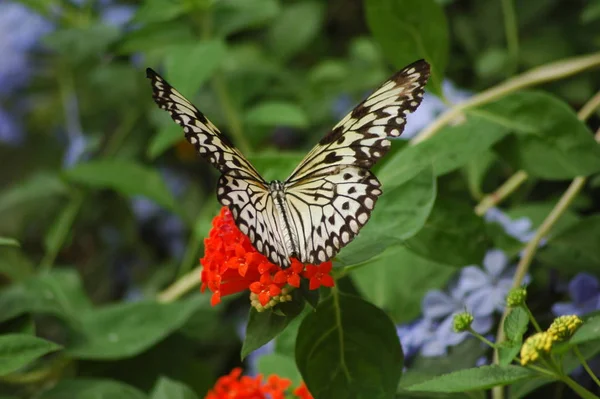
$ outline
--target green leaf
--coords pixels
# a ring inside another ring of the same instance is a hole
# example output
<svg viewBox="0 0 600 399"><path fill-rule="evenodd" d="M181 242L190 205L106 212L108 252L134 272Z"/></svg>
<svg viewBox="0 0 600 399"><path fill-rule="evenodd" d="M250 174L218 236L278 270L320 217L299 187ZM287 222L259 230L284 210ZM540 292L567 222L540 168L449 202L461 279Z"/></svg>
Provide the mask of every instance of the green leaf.
<svg viewBox="0 0 600 399"><path fill-rule="evenodd" d="M5 281L17 282L29 277L33 274L34 266L32 261L20 248L12 246L4 246L0 248L0 274Z"/></svg>
<svg viewBox="0 0 600 399"><path fill-rule="evenodd" d="M533 231L538 228L556 205L556 201L549 201L545 202L529 202L516 205L505 211L513 219L524 217L528 218L532 223L531 230ZM559 219L558 219L547 237L552 237L577 223L582 218L572 209L566 209Z"/></svg>
<svg viewBox="0 0 600 399"><path fill-rule="evenodd" d="M571 338L568 343L571 345L581 344L586 342L600 339L600 316L596 316L586 320L575 333Z"/></svg>
<svg viewBox="0 0 600 399"><path fill-rule="evenodd" d="M273 339L283 331L284 331L290 322L295 319L302 310L304 306L302 301L302 306L295 309L291 313L282 315L270 310L262 312L258 312L255 308L251 308L246 329L246 333L241 352L241 356L242 360L252 352L266 344Z"/></svg>
<svg viewBox="0 0 600 399"><path fill-rule="evenodd" d="M7 287L0 291L0 321L5 321L26 313L37 314L50 314L75 323L80 316L90 311L92 305L83 288L79 276L75 270L65 269L54 269L50 273L37 275Z"/></svg>
<svg viewBox="0 0 600 399"><path fill-rule="evenodd" d="M164 126L154 135L147 148L147 156L151 159L155 159L172 146L184 139L184 135L180 126L174 123L170 123Z"/></svg>
<svg viewBox="0 0 600 399"><path fill-rule="evenodd" d="M494 103L487 105L476 111L477 115L483 116L503 127L513 131L514 135L507 138L497 148L515 167L523 169L533 176L553 180L569 179L578 176L586 176L600 171L600 147L590 131L569 106L557 98L543 92L527 91L509 95Z"/></svg>
<svg viewBox="0 0 600 399"><path fill-rule="evenodd" d="M174 0L148 0L141 3L137 10L133 20L134 23L140 23L143 25L172 20L187 12L190 7L190 2Z"/></svg>
<svg viewBox="0 0 600 399"><path fill-rule="evenodd" d="M191 98L204 83L212 76L222 63L227 51L227 47L223 41L215 39L207 41L180 43L170 46L167 50L168 55L165 61L166 74L169 82L179 90L186 97Z"/></svg>
<svg viewBox="0 0 600 399"><path fill-rule="evenodd" d="M19 241L13 238L5 237L1 237L0 235L0 246L7 246L20 247L20 245Z"/></svg>
<svg viewBox="0 0 600 399"><path fill-rule="evenodd" d="M129 358L143 352L157 343L184 325L191 315L203 304L197 297L183 302L165 304L149 301L130 303L120 303L89 311L81 316L81 328L75 331L72 341L67 345L66 352L69 356L80 359L101 360Z"/></svg>
<svg viewBox="0 0 600 399"><path fill-rule="evenodd" d="M593 215L583 219L551 238L545 247L540 250L538 256L543 263L549 266L571 272L586 270L597 273L600 269L600 248L598 245L598 237L600 237L600 215Z"/></svg>
<svg viewBox="0 0 600 399"><path fill-rule="evenodd" d="M258 371L266 376L273 375L278 375L276 376L291 379L293 388L301 384L302 378L298 370L293 357L276 353L263 355L258 358Z"/></svg>
<svg viewBox="0 0 600 399"><path fill-rule="evenodd" d="M44 355L61 349L62 347L52 342L26 334L7 334L0 336L0 375L7 375L23 367Z"/></svg>
<svg viewBox="0 0 600 399"><path fill-rule="evenodd" d="M113 189L124 195L142 195L171 210L175 210L176 203L160 174L155 170L146 167L130 161L116 160L101 160L79 164L64 173L66 178L73 182L78 183L94 188Z"/></svg>
<svg viewBox="0 0 600 399"><path fill-rule="evenodd" d="M47 253L57 254L62 246L63 246L66 238L72 231L73 224L80 210L84 200L84 194L79 191L75 191L69 201L65 205L65 206L56 217L44 237L44 248Z"/></svg>
<svg viewBox="0 0 600 399"><path fill-rule="evenodd" d="M213 24L216 36L226 36L247 29L260 27L276 17L280 11L279 4L276 0L230 0L224 1L216 2L212 10L214 20Z"/></svg>
<svg viewBox="0 0 600 399"><path fill-rule="evenodd" d="M525 379L535 377L536 373L526 368L517 366L507 366L491 365L454 372L443 375L424 382L407 387L408 391L444 392L447 393L487 389L497 386L507 385Z"/></svg>
<svg viewBox="0 0 600 399"><path fill-rule="evenodd" d="M38 396L37 399L63 399L67 398L88 399L106 399L110 398L127 399L147 399L147 397L143 392L132 386L116 381L105 379L80 378L76 379L70 379L60 380L54 387Z"/></svg>
<svg viewBox="0 0 600 399"><path fill-rule="evenodd" d="M403 356L396 330L392 322L382 310L359 298L342 294L334 290L329 298L321 302L316 311L307 315L300 326L296 343L296 363L308 388L315 398L360 397L375 399L392 397L395 392L402 372Z"/></svg>
<svg viewBox="0 0 600 399"><path fill-rule="evenodd" d="M448 126L429 139L414 145L405 147L384 164L378 175L385 188L387 183L408 178L414 175L424 168L433 165L434 176L444 175L457 169L476 159L480 154L490 148L507 133L508 130L476 116L468 116L464 122L458 125Z"/></svg>
<svg viewBox="0 0 600 399"><path fill-rule="evenodd" d="M0 214L9 211L17 206L21 206L25 203L34 203L40 201L47 201L54 197L64 196L68 194L68 187L57 175L41 172L33 175L21 181L0 193Z"/></svg>
<svg viewBox="0 0 600 399"><path fill-rule="evenodd" d="M272 24L268 32L268 41L273 54L282 59L287 59L296 54L308 45L316 38L323 23L324 11L324 4L317 1L305 1L286 5Z"/></svg>
<svg viewBox="0 0 600 399"><path fill-rule="evenodd" d="M527 312L521 307L516 307L518 308L513 308L506 318L504 322L503 328L507 339L512 341L519 342L522 340L523 336L527 330L529 322L529 317Z"/></svg>
<svg viewBox="0 0 600 399"><path fill-rule="evenodd" d="M303 110L297 104L282 102L264 102L250 109L245 115L246 121L249 125L270 127L281 126L288 126L292 127L305 128L309 126L308 118Z"/></svg>
<svg viewBox="0 0 600 399"><path fill-rule="evenodd" d="M75 62L81 62L89 58L98 57L107 50L109 45L119 37L120 33L118 28L113 26L98 23L93 25L88 25L84 27L77 27L58 29L42 38L46 45L60 54L66 59Z"/></svg>
<svg viewBox="0 0 600 399"><path fill-rule="evenodd" d="M523 336L527 330L529 322L529 317L526 311L522 307L518 307L511 310L511 311L505 319L503 327L507 340L501 344L499 352L500 365L510 365L520 350Z"/></svg>
<svg viewBox="0 0 600 399"><path fill-rule="evenodd" d="M370 264L354 270L351 274L354 283L362 294L372 303L387 312L395 323L407 322L415 319L421 313L421 301L426 292L430 290L443 287L456 270L445 265L430 260L416 254L404 246L393 246L371 260Z"/></svg>
<svg viewBox="0 0 600 399"><path fill-rule="evenodd" d="M293 170L300 162L307 153L285 152L278 153L274 152L266 151L264 152L249 154L248 159L260 173L266 181L274 180L278 180L282 181L286 179Z"/></svg>
<svg viewBox="0 0 600 399"><path fill-rule="evenodd" d="M465 201L459 201L448 197L440 198L436 202L423 228L415 235L406 241L406 246L412 251L424 257L440 263L459 267L474 264L479 264L485 255L487 237L483 219L474 214L471 204Z"/></svg>
<svg viewBox="0 0 600 399"><path fill-rule="evenodd" d="M129 54L142 51L149 51L157 49L165 51L174 43L185 43L195 39L196 37L189 24L183 24L179 21L171 21L173 22L149 24L127 33L116 50L121 54Z"/></svg>
<svg viewBox="0 0 600 399"><path fill-rule="evenodd" d="M431 168L426 168L411 178L396 185L391 184L383 186L383 193L378 202L367 225L362 229L357 238L340 252L336 259L344 265L351 265L365 261L380 253L389 246L400 242L416 234L423 226L433 206L436 194L436 181L432 174Z"/></svg>
<svg viewBox="0 0 600 399"><path fill-rule="evenodd" d="M442 92L442 82L447 62L449 49L447 22L442 7L434 0L365 0L365 7L367 23L374 37L380 44L386 57L399 69L421 58L426 59L431 65L432 72L430 89L440 96Z"/></svg>
<svg viewBox="0 0 600 399"><path fill-rule="evenodd" d="M163 376L158 380L150 395L150 399L198 399L198 397L194 391L186 385L182 383Z"/></svg>

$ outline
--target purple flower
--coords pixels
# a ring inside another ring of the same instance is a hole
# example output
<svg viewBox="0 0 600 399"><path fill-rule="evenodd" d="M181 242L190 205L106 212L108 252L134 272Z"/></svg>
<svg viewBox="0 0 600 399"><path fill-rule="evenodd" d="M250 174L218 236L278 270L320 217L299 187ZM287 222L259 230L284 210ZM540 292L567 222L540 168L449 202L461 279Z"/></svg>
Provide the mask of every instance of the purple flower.
<svg viewBox="0 0 600 399"><path fill-rule="evenodd" d="M52 30L52 24L23 5L15 2L8 1L0 3L0 52L2 56L0 60L0 95L10 93L27 82L31 71L31 67L28 57L28 53L38 42L41 36Z"/></svg>
<svg viewBox="0 0 600 399"><path fill-rule="evenodd" d="M22 127L18 119L15 118L4 110L0 108L0 142L5 143L11 145L17 145L23 143L23 132Z"/></svg>
<svg viewBox="0 0 600 399"><path fill-rule="evenodd" d="M535 230L532 231L532 222L527 217L523 217L513 220L498 208L492 206L486 213L484 217L487 222L496 223L500 224L508 235L522 242L527 242L531 240L535 234Z"/></svg>
<svg viewBox="0 0 600 399"><path fill-rule="evenodd" d="M586 273L578 273L570 282L568 286L568 292L572 302L561 302L557 303L552 306L552 311L556 316L567 315L583 315L600 309L600 284L597 278L593 275Z"/></svg>
<svg viewBox="0 0 600 399"><path fill-rule="evenodd" d="M435 333L437 324L431 320L422 318L410 323L401 325L396 327L397 334L400 339L405 358L410 358L421 352L425 352L429 356L437 356L442 355L445 351L445 349L435 341Z"/></svg>
<svg viewBox="0 0 600 399"><path fill-rule="evenodd" d="M437 118L439 114L446 110L448 107L440 98L428 92L426 92L420 105L414 113L410 114L407 118L407 122L406 127L403 133L400 137L402 139L410 139L417 135L422 130ZM450 81L445 80L442 88L446 98L449 102L454 104L462 102L470 97L471 93L457 89Z"/></svg>
<svg viewBox="0 0 600 399"><path fill-rule="evenodd" d="M104 23L118 28L123 28L130 22L134 15L136 11L137 7L132 5L122 4L110 4L101 10L101 18Z"/></svg>
<svg viewBox="0 0 600 399"><path fill-rule="evenodd" d="M494 249L487 252L483 261L483 269L477 266L468 266L462 269L459 280L458 288L466 297L465 301L467 308L475 317L490 316L496 311L502 312L505 306L505 298L512 286L512 282L515 269L514 267L509 267L509 261L507 256L500 250ZM530 280L526 277L526 283Z"/></svg>

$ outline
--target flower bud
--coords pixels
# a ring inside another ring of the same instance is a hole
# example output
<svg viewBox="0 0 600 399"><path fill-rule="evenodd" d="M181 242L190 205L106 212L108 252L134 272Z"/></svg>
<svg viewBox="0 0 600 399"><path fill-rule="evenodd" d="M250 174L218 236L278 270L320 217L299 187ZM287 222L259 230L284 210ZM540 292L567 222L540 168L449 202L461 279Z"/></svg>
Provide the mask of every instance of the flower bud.
<svg viewBox="0 0 600 399"><path fill-rule="evenodd" d="M454 316L453 323L453 327L454 331L458 332L462 332L468 330L473 322L474 318L470 313L466 312L462 312L462 313L457 314Z"/></svg>
<svg viewBox="0 0 600 399"><path fill-rule="evenodd" d="M555 341L562 341L570 338L583 322L577 315L564 315L556 318L552 323L548 329L547 332L552 335Z"/></svg>
<svg viewBox="0 0 600 399"><path fill-rule="evenodd" d="M527 297L527 293L525 287L520 287L518 288L514 288L510 290L507 296L506 301L508 307L513 308L525 305Z"/></svg>
<svg viewBox="0 0 600 399"><path fill-rule="evenodd" d="M553 342L555 341L553 336L547 332L541 332L533 335L528 338L524 343L521 348L520 354L521 360L521 365L525 366L527 364L537 360L541 354L549 353L552 347Z"/></svg>

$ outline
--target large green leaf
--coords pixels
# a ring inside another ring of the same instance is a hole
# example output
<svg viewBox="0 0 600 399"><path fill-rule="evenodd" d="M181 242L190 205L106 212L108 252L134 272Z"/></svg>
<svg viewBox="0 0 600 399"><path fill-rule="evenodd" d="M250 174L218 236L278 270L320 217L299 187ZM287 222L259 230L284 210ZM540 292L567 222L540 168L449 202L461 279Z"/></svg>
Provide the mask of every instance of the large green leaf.
<svg viewBox="0 0 600 399"><path fill-rule="evenodd" d="M514 165L537 177L556 180L573 178L577 176L587 176L600 170L600 146L595 141L591 132L570 107L559 99L543 92L527 91L509 95L496 102L485 106L473 112L507 129L513 130L514 134L502 142L498 147L499 151Z"/></svg>
<svg viewBox="0 0 600 399"><path fill-rule="evenodd" d="M424 382L407 387L406 389L410 391L441 392L451 393L485 389L488 389L494 386L508 385L518 381L534 377L536 376L535 372L523 367L515 366L506 366L493 365L457 371L440 376Z"/></svg>
<svg viewBox="0 0 600 399"><path fill-rule="evenodd" d="M426 292L432 289L443 287L456 270L445 265L438 263L416 254L406 247L406 246L392 246L370 261L369 264L353 271L351 275L355 284L360 291L370 302L386 311L395 323L407 322L415 319L421 313L421 301Z"/></svg>
<svg viewBox="0 0 600 399"><path fill-rule="evenodd" d="M168 56L165 61L166 73L169 83L176 87L179 92L191 99L193 94L205 83L218 68L221 64L226 54L227 48L223 41L217 39L208 41L193 41L186 43L177 43L169 47L168 52Z"/></svg>
<svg viewBox="0 0 600 399"><path fill-rule="evenodd" d="M68 186L57 175L46 173L37 173L28 178L23 180L0 193L0 214L9 211L17 206L23 206L24 203L33 203L41 201L48 201L50 198L64 196L68 194Z"/></svg>
<svg viewBox="0 0 600 399"><path fill-rule="evenodd" d="M213 16L213 24L216 35L221 36L225 36L242 31L246 29L255 28L265 24L277 16L280 10L279 3L275 0L230 0L216 2L212 10Z"/></svg>
<svg viewBox="0 0 600 399"><path fill-rule="evenodd" d="M405 245L412 251L421 256L440 263L459 267L474 264L479 264L484 257L487 238L483 219L475 215L470 203L446 197L439 197L436 202L423 228L415 235L406 241Z"/></svg>
<svg viewBox="0 0 600 399"><path fill-rule="evenodd" d="M282 59L286 59L296 54L314 40L322 26L324 14L324 3L316 1L304 1L295 3L289 3L286 5L270 27L268 34L268 42L270 47L275 55Z"/></svg>
<svg viewBox="0 0 600 399"><path fill-rule="evenodd" d="M572 345L584 343L589 341L598 340L600 339L600 316L596 316L586 320L582 326L578 330L571 338L568 343Z"/></svg>
<svg viewBox="0 0 600 399"><path fill-rule="evenodd" d="M434 136L413 146L408 146L402 149L383 165L378 175L385 187L388 182L401 181L416 174L421 170L432 165L435 176L444 175L457 169L475 159L484 151L488 149L505 136L509 130L477 116L468 116L465 121L457 125L445 127Z"/></svg>
<svg viewBox="0 0 600 399"><path fill-rule="evenodd" d="M184 325L189 318L204 303L196 297L185 301L166 304L148 301L131 303L120 303L89 311L81 316L81 328L74 332L72 340L66 347L66 352L72 357L80 359L93 359L97 360L120 359L131 357L143 352Z"/></svg>
<svg viewBox="0 0 600 399"><path fill-rule="evenodd" d="M342 264L347 265L359 263L369 259L379 254L390 245L399 243L416 234L423 226L433 206L436 194L436 181L430 168L426 168L407 180L399 181L383 186L383 193L376 206L368 223L361 231L356 239L340 252L337 258Z"/></svg>
<svg viewBox="0 0 600 399"><path fill-rule="evenodd" d="M175 209L176 205L175 201L161 176L157 171L131 161L115 160L99 160L80 164L69 170L65 171L66 178L73 182L95 188L110 188L124 195L142 195L171 210Z"/></svg>
<svg viewBox="0 0 600 399"><path fill-rule="evenodd" d="M246 122L250 125L271 127L282 126L286 126L302 128L308 127L309 121L304 111L298 106L292 103L284 102L265 102L259 104L247 111L245 116Z"/></svg>
<svg viewBox="0 0 600 399"><path fill-rule="evenodd" d="M35 314L50 314L71 322L76 322L79 317L91 310L91 303L83 289L79 276L75 270L65 269L55 269L48 274L40 274L4 288L0 293L0 321L8 320L26 313Z"/></svg>
<svg viewBox="0 0 600 399"><path fill-rule="evenodd" d="M77 379L68 379L59 381L56 386L38 396L39 399L64 399L68 398L87 399L107 399L111 398L128 399L149 399L143 392L132 386L116 381L104 379L79 378Z"/></svg>
<svg viewBox="0 0 600 399"><path fill-rule="evenodd" d="M600 237L600 215L593 215L583 219L564 230L550 239L546 246L540 250L538 255L544 264L571 272L586 270L596 273L600 271L600 247L598 244L598 237Z"/></svg>
<svg viewBox="0 0 600 399"><path fill-rule="evenodd" d="M296 362L304 380L315 399L361 397L375 399L392 397L402 373L403 356L396 330L392 322L383 311L359 298L347 295L334 291L330 297L320 303L315 312L307 315L300 326L296 344Z"/></svg>
<svg viewBox="0 0 600 399"><path fill-rule="evenodd" d="M161 377L156 384L153 389L150 395L150 399L198 399L198 397L194 391L186 385L180 382L171 379L166 377Z"/></svg>
<svg viewBox="0 0 600 399"><path fill-rule="evenodd" d="M17 370L45 354L59 350L61 346L49 341L29 335L23 334L9 334L0 336L0 375L5 375Z"/></svg>
<svg viewBox="0 0 600 399"><path fill-rule="evenodd" d="M442 7L434 0L365 0L367 22L372 33L383 49L385 55L398 69L421 58L425 59L431 64L432 72L430 88L439 95L442 91L442 82L447 62L449 47L447 22Z"/></svg>
<svg viewBox="0 0 600 399"><path fill-rule="evenodd" d="M289 378L295 387L302 382L302 378L294 360L293 356L278 354L280 353L273 353L271 354L263 355L258 358L258 371L266 376L275 375L285 378Z"/></svg>

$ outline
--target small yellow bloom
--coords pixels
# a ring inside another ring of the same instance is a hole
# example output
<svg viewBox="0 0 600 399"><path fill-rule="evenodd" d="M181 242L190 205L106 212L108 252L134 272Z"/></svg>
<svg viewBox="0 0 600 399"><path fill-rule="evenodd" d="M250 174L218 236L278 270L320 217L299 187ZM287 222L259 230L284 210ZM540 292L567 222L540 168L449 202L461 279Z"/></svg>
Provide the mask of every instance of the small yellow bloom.
<svg viewBox="0 0 600 399"><path fill-rule="evenodd" d="M547 332L552 335L555 341L562 341L570 338L583 322L577 315L564 315L566 316L561 316L555 319L548 329Z"/></svg>
<svg viewBox="0 0 600 399"><path fill-rule="evenodd" d="M549 353L552 347L553 342L555 341L553 336L547 332L541 332L533 335L528 338L524 343L520 351L521 363L523 366L527 364L537 360L540 356L540 354Z"/></svg>

